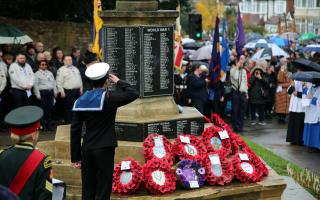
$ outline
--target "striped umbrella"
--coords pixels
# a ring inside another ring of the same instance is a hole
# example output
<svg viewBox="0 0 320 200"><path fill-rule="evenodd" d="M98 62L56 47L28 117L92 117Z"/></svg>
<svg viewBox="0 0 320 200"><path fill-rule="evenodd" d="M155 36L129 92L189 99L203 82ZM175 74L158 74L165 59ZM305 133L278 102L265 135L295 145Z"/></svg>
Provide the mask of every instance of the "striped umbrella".
<svg viewBox="0 0 320 200"><path fill-rule="evenodd" d="M7 24L1 23L0 24L0 44L24 44L32 42L32 40L29 36L24 33L19 29L13 26Z"/></svg>

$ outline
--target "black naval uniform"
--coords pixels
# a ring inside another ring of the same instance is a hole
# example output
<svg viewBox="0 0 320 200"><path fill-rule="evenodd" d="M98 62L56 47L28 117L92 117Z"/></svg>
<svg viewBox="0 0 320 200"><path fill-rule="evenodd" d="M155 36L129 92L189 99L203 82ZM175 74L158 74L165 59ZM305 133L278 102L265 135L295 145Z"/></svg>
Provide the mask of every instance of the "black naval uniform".
<svg viewBox="0 0 320 200"><path fill-rule="evenodd" d="M51 181L52 171L51 172L52 163L50 157L46 156L39 164L24 186L19 195L21 200L52 200L52 179ZM7 187L9 187L11 182L18 172L21 167L27 159L34 149L33 145L30 143L20 143L13 146L6 150L0 150L0 185Z"/></svg>
<svg viewBox="0 0 320 200"><path fill-rule="evenodd" d="M82 199L87 200L105 200L110 198L112 186L112 181L114 162L115 147L117 147L117 140L115 132L115 119L117 108L127 104L137 99L139 95L137 91L124 81L120 80L117 83L118 90L114 92L109 92L105 97L102 111L88 111L74 112L71 128L71 162L77 162L81 160L82 164L81 168L82 172ZM83 123L84 121L86 128L86 132L83 138L82 148L81 145L81 135Z"/></svg>

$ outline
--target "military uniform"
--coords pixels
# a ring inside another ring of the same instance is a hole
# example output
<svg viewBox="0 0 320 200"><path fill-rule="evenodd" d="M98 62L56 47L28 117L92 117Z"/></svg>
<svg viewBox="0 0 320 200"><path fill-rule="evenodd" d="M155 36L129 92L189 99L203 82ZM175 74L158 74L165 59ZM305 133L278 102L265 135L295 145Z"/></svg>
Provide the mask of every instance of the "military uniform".
<svg viewBox="0 0 320 200"><path fill-rule="evenodd" d="M31 94L31 91L26 90L26 87L31 86L33 86L34 82L34 74L30 65L26 63L24 67L20 66L17 62L15 62L10 65L9 69L9 73L11 84L11 92L14 98L15 107L25 106L30 104L31 99L29 95Z"/></svg>
<svg viewBox="0 0 320 200"><path fill-rule="evenodd" d="M113 173L115 148L117 145L117 140L115 132L115 119L117 108L134 101L138 96L138 92L129 84L124 81L120 80L117 83L118 91L108 93L104 88L96 88L90 91L88 91L77 100L73 108L74 114L71 127L71 161L74 163L81 161L82 181L82 199L87 200L95 199L98 200L103 200L110 199L110 197L112 186L112 179ZM102 84L106 79L107 73L109 66L104 63L97 63L90 66L86 71L86 76L93 80L101 80ZM84 135L82 145L81 144L81 139L82 127L85 122L86 131Z"/></svg>
<svg viewBox="0 0 320 200"><path fill-rule="evenodd" d="M41 98L40 103L41 106L44 111L44 115L41 121L44 130L52 130L51 123L50 125L51 119L51 114L54 103L54 99L56 94L57 94L56 82L53 75L49 70L44 70L40 69L35 73L34 92L35 96L40 100Z"/></svg>
<svg viewBox="0 0 320 200"><path fill-rule="evenodd" d="M5 150L0 150L0 185L7 187L15 194L24 200L52 200L52 162L50 157L37 150L32 144L37 140L33 140L31 136L28 135L36 136L38 130L40 126L39 120L43 115L43 111L41 108L34 106L24 106L13 110L5 116L4 121L11 126L11 135L19 139L19 141L26 141L24 142L20 142L13 146ZM22 137L27 137L26 140L21 140Z"/></svg>
<svg viewBox="0 0 320 200"><path fill-rule="evenodd" d="M71 65L69 66L63 65L65 66L60 67L58 71L57 72L57 77L56 77L58 92L63 93L65 94L64 103L64 119L66 123L71 123L72 115L72 108L74 103L80 95L82 91L83 87L80 73L78 69L76 67Z"/></svg>
<svg viewBox="0 0 320 200"><path fill-rule="evenodd" d="M51 200L52 198L52 163L50 157L46 156L41 162L28 180L24 187L19 195L20 198L24 200ZM20 168L34 149L33 145L30 143L22 143L11 147L6 150L0 150L0 167L0 185L8 187Z"/></svg>

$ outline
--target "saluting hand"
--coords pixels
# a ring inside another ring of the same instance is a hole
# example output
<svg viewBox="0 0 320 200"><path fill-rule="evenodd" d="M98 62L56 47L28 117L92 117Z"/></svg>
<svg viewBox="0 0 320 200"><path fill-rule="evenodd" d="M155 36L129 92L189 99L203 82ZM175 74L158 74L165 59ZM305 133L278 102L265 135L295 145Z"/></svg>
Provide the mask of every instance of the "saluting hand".
<svg viewBox="0 0 320 200"><path fill-rule="evenodd" d="M79 162L71 163L71 166L74 168L81 169L81 161L77 161Z"/></svg>
<svg viewBox="0 0 320 200"><path fill-rule="evenodd" d="M112 82L116 84L120 79L116 76L112 74L109 74L109 78Z"/></svg>

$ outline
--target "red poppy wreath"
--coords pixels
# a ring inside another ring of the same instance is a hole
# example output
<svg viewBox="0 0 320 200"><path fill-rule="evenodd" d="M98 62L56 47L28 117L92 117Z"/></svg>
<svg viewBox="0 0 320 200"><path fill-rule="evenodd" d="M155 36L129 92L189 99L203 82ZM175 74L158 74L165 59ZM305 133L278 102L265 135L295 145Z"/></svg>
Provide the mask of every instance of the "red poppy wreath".
<svg viewBox="0 0 320 200"><path fill-rule="evenodd" d="M206 167L205 168L207 181L210 185L225 185L231 183L234 177L233 167L231 163L227 158L222 156L218 154L208 153L208 154L204 160L203 159L202 166Z"/></svg>
<svg viewBox="0 0 320 200"><path fill-rule="evenodd" d="M202 142L203 141L196 136L187 134L181 134L175 139L173 147L173 153L174 157L177 157L180 161L183 160L187 159L194 160L200 162L201 162L203 158L204 158L207 152L205 146Z"/></svg>
<svg viewBox="0 0 320 200"><path fill-rule="evenodd" d="M156 158L160 159L164 159L168 160L170 164L173 164L173 160L171 152L172 152L172 146L170 142L165 136L156 134L150 134L145 140L143 144L144 150L144 157L146 161Z"/></svg>
<svg viewBox="0 0 320 200"><path fill-rule="evenodd" d="M249 152L239 152L232 157L232 163L234 167L234 172L235 176L240 182L245 183L254 183L260 181L262 178L263 173L261 169L261 160L257 159L258 158Z"/></svg>
<svg viewBox="0 0 320 200"><path fill-rule="evenodd" d="M231 140L227 131L217 126L212 126L207 128L206 128L202 134L202 141L204 144L207 150L207 152L212 153L216 153L225 157L227 157L231 152Z"/></svg>
<svg viewBox="0 0 320 200"><path fill-rule="evenodd" d="M114 169L113 177L113 181L112 188L114 193L128 194L132 194L136 192L139 188L143 180L142 177L142 168L141 164L137 161L131 158L129 158L125 160L118 163L117 164Z"/></svg>
<svg viewBox="0 0 320 200"><path fill-rule="evenodd" d="M174 171L169 163L169 162L164 159L152 159L154 160L150 160L144 165L143 170L143 177L146 188L148 189L150 193L155 194L161 194L170 193L174 191L176 187L176 177Z"/></svg>

